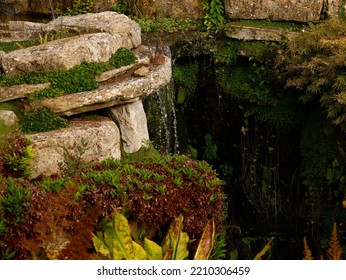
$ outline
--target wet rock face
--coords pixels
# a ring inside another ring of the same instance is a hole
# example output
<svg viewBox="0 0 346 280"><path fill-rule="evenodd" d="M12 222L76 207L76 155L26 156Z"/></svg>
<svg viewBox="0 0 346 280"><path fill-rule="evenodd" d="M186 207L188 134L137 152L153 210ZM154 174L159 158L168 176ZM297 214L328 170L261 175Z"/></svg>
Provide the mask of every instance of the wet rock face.
<svg viewBox="0 0 346 280"><path fill-rule="evenodd" d="M323 6L323 0L252 0L225 0L225 11L228 18L233 19L266 19L276 21L287 21L310 22L316 22L320 20L320 17Z"/></svg>

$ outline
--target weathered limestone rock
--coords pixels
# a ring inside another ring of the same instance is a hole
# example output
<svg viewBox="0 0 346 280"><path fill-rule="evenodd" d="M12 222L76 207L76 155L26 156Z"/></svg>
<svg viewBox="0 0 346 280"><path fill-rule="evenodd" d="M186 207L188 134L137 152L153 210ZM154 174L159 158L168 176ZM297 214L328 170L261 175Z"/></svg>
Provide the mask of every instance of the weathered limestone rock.
<svg viewBox="0 0 346 280"><path fill-rule="evenodd" d="M83 62L88 62L107 61L118 48L123 47L130 49L138 47L141 43L141 31L139 25L126 16L112 12L106 12L95 14L87 14L70 17L61 17L46 24L25 22L10 22L1 26L6 29L1 36L0 41L7 41L18 40L17 36L22 35L21 40L28 39L35 35L37 40L40 34L57 33L62 31L68 34L83 34L53 41L37 46L16 50L6 54L1 53L1 66L7 76L13 76L24 72L68 69ZM23 33L27 34L26 38Z"/></svg>
<svg viewBox="0 0 346 280"><path fill-rule="evenodd" d="M13 111L7 110L0 110L0 123L5 124L7 126L12 126L16 124L18 120L17 116L16 115Z"/></svg>
<svg viewBox="0 0 346 280"><path fill-rule="evenodd" d="M149 139L149 135L147 125L147 121L143 105L141 100L124 105L121 105L108 108L108 113L109 117L117 123L121 132L121 137L124 151L127 153L133 153L139 150Z"/></svg>
<svg viewBox="0 0 346 280"><path fill-rule="evenodd" d="M319 22L324 0L270 0L224 0L226 16L231 19L266 19L276 21L286 21L309 22Z"/></svg>
<svg viewBox="0 0 346 280"><path fill-rule="evenodd" d="M94 0L94 3L93 12L97 13L106 11L110 11L118 4L119 0Z"/></svg>
<svg viewBox="0 0 346 280"><path fill-rule="evenodd" d="M130 70L141 65L144 65L149 66L150 62L150 60L147 56L146 58L138 58L138 60L133 64L110 70L102 73L95 78L97 82L101 82L106 81L117 76L118 75Z"/></svg>
<svg viewBox="0 0 346 280"><path fill-rule="evenodd" d="M295 32L290 32L284 29L274 29L254 27L239 25L230 23L225 26L225 32L226 36L234 39L245 40L252 40L275 41L281 41L295 34Z"/></svg>
<svg viewBox="0 0 346 280"><path fill-rule="evenodd" d="M122 14L118 14L114 12L104 12L100 13L91 13L69 17L63 16L47 23L38 23L22 21L11 21L4 23L0 23L0 41L4 42L8 41L25 40L38 40L39 35L52 34L57 34L62 33L66 36L70 36L91 33L108 33L122 38L122 45L130 49L137 47L141 44L141 30L139 25L134 21Z"/></svg>
<svg viewBox="0 0 346 280"><path fill-rule="evenodd" d="M137 47L141 44L141 30L139 25L125 15L112 12L104 12L100 13L91 13L80 15L69 17L71 16L62 16L46 24L44 28L44 32L57 32L61 31L73 34L95 33L104 32L114 35L120 36L123 40L122 45L127 48L130 49Z"/></svg>
<svg viewBox="0 0 346 280"><path fill-rule="evenodd" d="M27 0L3 0L1 1L0 2L0 15L8 15L23 14L28 12L29 8L29 1Z"/></svg>
<svg viewBox="0 0 346 280"><path fill-rule="evenodd" d="M231 18L242 18L261 19L266 18L276 20L285 20L289 17L292 20L296 21L295 16L306 18L306 14L310 9L315 21L319 9L323 0L319 1L297 0L269 0L247 1L239 0L235 1L231 0L224 0L226 8L232 1L230 12L227 7L227 13L232 12ZM177 18L185 18L198 19L203 17L202 0L186 0L182 1L176 0L167 1L149 0L139 0L133 7L135 13L144 18L170 17ZM0 15L30 15L28 14L54 16L53 10L57 8L64 10L72 4L73 0L56 1L34 0L2 0L0 3ZM94 6L92 12L97 13L111 10L121 1L117 0L94 0ZM341 0L327 0L324 5L329 16L338 16L340 7L342 3Z"/></svg>
<svg viewBox="0 0 346 280"><path fill-rule="evenodd" d="M48 176L59 173L59 169L58 162L64 162L64 151L72 155L77 155L77 146L82 144L82 140L87 142L84 155L82 153L82 160L88 162L95 161L100 162L108 158L118 159L121 157L120 142L120 135L119 130L114 122L106 118L101 120L72 121L68 128L47 132L28 135L26 137L32 141L32 146L35 157L31 163L32 173L30 177L35 178L39 176Z"/></svg>
<svg viewBox="0 0 346 280"><path fill-rule="evenodd" d="M0 64L1 66L3 56L6 54L4 51L0 51Z"/></svg>
<svg viewBox="0 0 346 280"><path fill-rule="evenodd" d="M35 91L44 89L50 87L50 83L45 83L43 84L32 84L34 85L26 84L16 85L8 87L0 87L0 102L3 102L22 98L26 96L26 94L31 93Z"/></svg>
<svg viewBox="0 0 346 280"><path fill-rule="evenodd" d="M327 14L332 17L337 17L339 16L339 12L342 4L342 1L338 0L328 0L326 4L327 5L326 10L327 8Z"/></svg>
<svg viewBox="0 0 346 280"><path fill-rule="evenodd" d="M23 15L26 14L45 15L52 16L52 10L58 8L65 11L67 7L71 7L72 0L53 1L39 0L2 0L0 3L0 15L8 15L19 14ZM116 4L119 0L93 0L94 4L92 12L97 12L110 11Z"/></svg>
<svg viewBox="0 0 346 280"><path fill-rule="evenodd" d="M149 75L150 69L149 71L149 67L141 66L143 67L141 67L134 72L134 75L138 77L144 77L148 75Z"/></svg>
<svg viewBox="0 0 346 280"><path fill-rule="evenodd" d="M203 17L202 0L183 0L185 1L177 0L166 1L148 0L140 0L138 7L140 11L141 16L148 18L171 17L181 19L185 18L194 19L198 19Z"/></svg>
<svg viewBox="0 0 346 280"><path fill-rule="evenodd" d="M83 62L97 62L101 61L106 62L117 49L123 46L122 40L120 36L114 35L107 33L96 33L92 34L88 34L52 41L42 45L16 50L2 56L2 65L5 75L12 76L27 72L57 70L66 70Z"/></svg>
<svg viewBox="0 0 346 280"><path fill-rule="evenodd" d="M33 107L40 107L45 106L57 113L64 116L69 116L90 111L101 109L132 102L156 92L167 84L171 79L172 74L171 63L171 59L165 55L165 64L154 66L150 69L150 73L144 77L131 77L127 80L115 83L109 83L105 85L101 85L98 89L92 91L76 93L50 99L46 99L38 101L32 104Z"/></svg>
<svg viewBox="0 0 346 280"><path fill-rule="evenodd" d="M0 41L4 42L11 41L33 40L37 40L39 37L39 35L43 33L43 29L45 25L43 23L39 23L24 21L11 21L4 23L0 23Z"/></svg>

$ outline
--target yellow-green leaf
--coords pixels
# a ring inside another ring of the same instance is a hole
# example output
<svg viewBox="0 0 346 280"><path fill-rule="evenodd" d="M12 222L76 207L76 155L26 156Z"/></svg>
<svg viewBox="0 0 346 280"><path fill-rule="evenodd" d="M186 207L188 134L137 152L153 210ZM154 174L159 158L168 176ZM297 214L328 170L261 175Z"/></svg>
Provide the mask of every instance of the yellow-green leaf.
<svg viewBox="0 0 346 280"><path fill-rule="evenodd" d="M102 240L99 239L96 235L92 234L92 239L94 247L96 251L97 252L109 258L110 256L110 252L109 250Z"/></svg>
<svg viewBox="0 0 346 280"><path fill-rule="evenodd" d="M263 256L267 253L267 251L271 249L271 245L272 241L276 238L275 237L271 237L271 238L261 251L255 256L254 260L261 260Z"/></svg>
<svg viewBox="0 0 346 280"><path fill-rule="evenodd" d="M135 254L135 250L133 246L133 242L129 225L127 220L124 216L119 213L115 213L114 217L112 221L113 222L112 235L113 236L112 241L112 248L113 260L114 256L118 256L114 259L124 259L129 260L133 259Z"/></svg>
<svg viewBox="0 0 346 280"><path fill-rule="evenodd" d="M132 260L146 260L147 258L147 254L145 250L144 250L142 246L137 243L133 241L132 243L133 245L134 250L134 254L132 255L131 256Z"/></svg>
<svg viewBox="0 0 346 280"><path fill-rule="evenodd" d="M145 250L138 244L132 240L131 232L128 221L124 216L116 212L111 222L108 223L105 230L102 238L95 236L93 238L94 246L97 252L103 254L111 259L118 260L126 259L127 260L133 260L146 259L147 257Z"/></svg>
<svg viewBox="0 0 346 280"><path fill-rule="evenodd" d="M183 232L183 217L181 214L178 218L174 218L172 222L169 227L168 231L162 243L162 251L165 256L168 250L172 250L171 259L174 260L182 260L186 258L189 254L189 252L187 248L190 240L187 234L188 233Z"/></svg>
<svg viewBox="0 0 346 280"><path fill-rule="evenodd" d="M147 258L150 260L162 260L163 258L162 254L162 250L161 246L160 246L154 242L146 238L144 240L144 250L145 250L147 254Z"/></svg>

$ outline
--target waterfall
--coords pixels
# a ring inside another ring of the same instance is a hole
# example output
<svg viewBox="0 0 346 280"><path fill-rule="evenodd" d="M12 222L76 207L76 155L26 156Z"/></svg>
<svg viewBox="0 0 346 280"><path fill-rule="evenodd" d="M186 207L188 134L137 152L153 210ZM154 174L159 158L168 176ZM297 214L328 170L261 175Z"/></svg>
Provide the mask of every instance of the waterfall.
<svg viewBox="0 0 346 280"><path fill-rule="evenodd" d="M175 101L173 84L171 81L168 85L157 92L152 94L144 100L144 107L146 112L150 139L156 149L166 154L179 154L179 145L177 129L177 120L175 106Z"/></svg>

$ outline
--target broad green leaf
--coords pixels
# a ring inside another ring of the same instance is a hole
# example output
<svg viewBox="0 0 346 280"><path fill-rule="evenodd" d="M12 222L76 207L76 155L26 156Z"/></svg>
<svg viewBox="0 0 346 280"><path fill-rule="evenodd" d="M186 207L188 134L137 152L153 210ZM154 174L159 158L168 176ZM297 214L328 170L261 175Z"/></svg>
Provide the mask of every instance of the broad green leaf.
<svg viewBox="0 0 346 280"><path fill-rule="evenodd" d="M144 250L145 250L147 254L147 258L150 260L162 260L163 258L162 254L162 250L161 246L160 246L154 242L146 238L144 240Z"/></svg>
<svg viewBox="0 0 346 280"><path fill-rule="evenodd" d="M194 258L196 260L208 260L214 245L215 229L215 224L213 219L209 220L205 228L197 248Z"/></svg>

